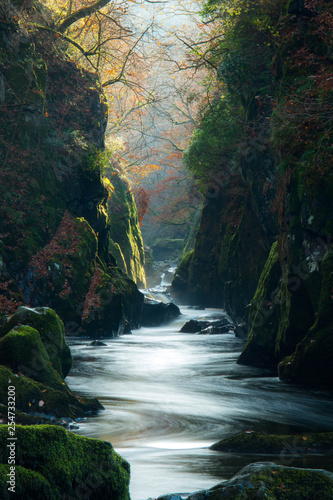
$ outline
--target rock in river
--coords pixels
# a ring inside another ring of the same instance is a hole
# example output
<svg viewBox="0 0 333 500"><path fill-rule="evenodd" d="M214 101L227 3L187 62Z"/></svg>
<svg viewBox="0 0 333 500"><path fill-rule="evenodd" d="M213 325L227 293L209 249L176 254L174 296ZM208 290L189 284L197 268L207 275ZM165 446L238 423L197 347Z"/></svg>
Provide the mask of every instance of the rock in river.
<svg viewBox="0 0 333 500"><path fill-rule="evenodd" d="M143 307L142 318L142 326L148 327L152 327L167 323L178 317L181 313L179 307L172 303L168 303L166 304L161 302L154 304L148 303L144 303Z"/></svg>
<svg viewBox="0 0 333 500"><path fill-rule="evenodd" d="M245 467L232 478L226 482L220 483L208 490L203 490L187 496L187 500L242 500L240 499L253 500L261 498L271 499L314 500L333 499L333 473L319 469L306 469L287 467L276 464L272 462L256 462ZM179 500L179 494L162 496L157 500Z"/></svg>

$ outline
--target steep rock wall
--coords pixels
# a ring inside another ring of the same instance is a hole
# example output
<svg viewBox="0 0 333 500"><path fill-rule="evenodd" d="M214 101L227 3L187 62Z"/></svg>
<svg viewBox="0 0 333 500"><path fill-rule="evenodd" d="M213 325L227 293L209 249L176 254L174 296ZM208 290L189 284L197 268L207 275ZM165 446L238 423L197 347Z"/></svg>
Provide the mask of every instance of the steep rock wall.
<svg viewBox="0 0 333 500"><path fill-rule="evenodd" d="M128 182L124 175L115 169L109 168L107 174L113 187L109 197L108 205L110 216L110 233L111 243L116 253L117 262L123 271L127 273L136 284L141 288L146 287L146 280L144 267L145 259L145 255L143 242L138 220L138 216L135 201Z"/></svg>
<svg viewBox="0 0 333 500"><path fill-rule="evenodd" d="M69 333L107 336L121 334L127 322L131 326L139 326L143 299L134 282L119 269L110 250L110 227L107 200L108 194L102 180L102 173L106 160L104 152L104 134L107 122L107 105L96 76L76 66L65 54L63 42L44 30L27 32L20 23L20 12L9 0L0 7L1 24L0 35L0 98L2 109L0 124L1 139L0 148L1 169L0 248L1 275L0 288L0 314L12 314L18 305L50 306L61 316ZM36 10L30 12L32 16L48 16L36 3Z"/></svg>
<svg viewBox="0 0 333 500"><path fill-rule="evenodd" d="M293 1L279 4L280 13L274 18L272 8L270 26L278 19L274 36L278 41L265 71L274 77L269 95L260 95L260 88L248 109L246 120L247 146L241 154L238 165L243 183L244 201L239 222L228 200L235 199L232 189L232 182L225 182L227 169L221 164L220 173L213 176L207 195L215 197L205 202L194 252L187 255L177 270L173 284L174 288L191 302L222 306L238 320L242 317L244 333L248 333L248 342L238 362L273 369L283 379L307 384L331 386L333 380L332 355L333 351L332 240L333 187L332 168L332 130L329 117L332 110L332 78L333 74L331 50L332 28L329 2L324 4ZM226 62L221 65L228 79ZM229 226L229 238L227 220L237 222ZM252 232L254 237L245 238Z"/></svg>

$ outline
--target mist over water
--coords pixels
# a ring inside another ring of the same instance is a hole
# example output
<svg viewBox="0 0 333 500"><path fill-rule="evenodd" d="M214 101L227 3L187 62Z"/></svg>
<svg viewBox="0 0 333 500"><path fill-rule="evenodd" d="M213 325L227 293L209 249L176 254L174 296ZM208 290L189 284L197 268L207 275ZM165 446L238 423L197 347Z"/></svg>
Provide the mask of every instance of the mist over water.
<svg viewBox="0 0 333 500"><path fill-rule="evenodd" d="M136 329L133 334L106 340L107 347L92 347L87 340L75 340L71 346L75 365L67 379L71 389L82 395L97 397L106 409L96 417L87 418L79 423L78 434L110 441L114 447L131 465L131 500L138 500L176 492L186 493L209 487L229 478L244 466L255 461L270 460L287 465L333 469L332 458L298 456L290 444L289 457L227 454L212 451L207 448L216 441L245 430L285 433L332 430L333 402L328 393L317 391L308 391L282 382L260 369L237 365L236 360L244 344L243 340L235 338L234 334L200 335L179 333L181 326L190 319L216 318L224 314L222 310L210 309L199 311L181 307L182 316L165 327Z"/></svg>

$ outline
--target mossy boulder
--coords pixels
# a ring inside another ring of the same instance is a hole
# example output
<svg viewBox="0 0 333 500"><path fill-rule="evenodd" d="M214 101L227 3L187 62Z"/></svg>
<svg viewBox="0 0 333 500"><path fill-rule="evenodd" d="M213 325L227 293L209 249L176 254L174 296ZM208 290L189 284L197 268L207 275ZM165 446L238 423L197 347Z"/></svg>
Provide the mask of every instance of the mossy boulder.
<svg viewBox="0 0 333 500"><path fill-rule="evenodd" d="M231 479L208 490L201 491L187 497L188 500L225 500L223 499L240 500L244 499L251 500L255 500L259 498L265 498L271 500L280 499L307 500L316 500L329 499L333 498L332 494L333 488L333 474L327 471L318 469L306 469L286 467L270 462L256 462L245 467ZM168 499L173 500L173 494ZM165 500L161 496L159 500Z"/></svg>
<svg viewBox="0 0 333 500"><path fill-rule="evenodd" d="M50 419L65 417L71 419L82 417L88 413L95 413L104 407L95 399L79 398L74 396L64 381L62 367L68 369L71 359L70 352L64 337L64 327L58 316L51 310L47 308L41 308L37 310L22 307L6 322L1 331L0 348L0 403L5 409L3 415L5 419L7 414L6 408L8 402L6 397L8 385L14 385L16 395L16 410L22 413L21 417L17 414L17 422L24 422L30 418L26 415L36 414L36 420L40 422L39 413ZM26 325L11 326L23 319L39 327L41 334L33 327Z"/></svg>
<svg viewBox="0 0 333 500"><path fill-rule="evenodd" d="M333 432L319 433L304 433L296 435L274 435L251 431L247 431L234 436L230 437L213 444L210 449L217 451L235 453L277 454L289 453L291 449L300 454L333 453Z"/></svg>
<svg viewBox="0 0 333 500"><path fill-rule="evenodd" d="M16 423L40 423L44 421L53 421L60 418L59 423L63 423L62 418L73 419L78 418L90 413L97 413L97 411L103 409L102 405L94 398L79 398L73 395L64 382L62 391L43 384L21 374L19 375L6 367L0 365L0 404L3 408L3 417L5 421L7 417L8 387L11 385L15 387L16 419Z"/></svg>
<svg viewBox="0 0 333 500"><path fill-rule="evenodd" d="M60 318L52 309L44 307L36 308L35 309L21 306L15 312L0 329L0 338L7 334L13 328L18 325L27 325L36 329L39 333L50 360L61 377L66 377L72 365L72 359L70 350L65 338L65 332L64 325Z"/></svg>
<svg viewBox="0 0 333 500"><path fill-rule="evenodd" d="M97 500L111 498L115 500L130 500L129 489L130 469L129 464L116 453L110 443L75 435L57 426L43 425L39 426L18 426L16 430L17 444L16 467L16 486L15 493L17 497L26 500L47 499L52 500L77 498L81 497ZM0 430L0 475L0 496L5 500L10 498L7 488L7 474L9 470L7 463L7 445L8 430L5 425Z"/></svg>
<svg viewBox="0 0 333 500"><path fill-rule="evenodd" d="M41 383L58 390L63 390L63 380L61 376L52 365L46 349L37 330L29 326L22 325L15 327L0 340L0 364L4 365L16 373L21 373Z"/></svg>

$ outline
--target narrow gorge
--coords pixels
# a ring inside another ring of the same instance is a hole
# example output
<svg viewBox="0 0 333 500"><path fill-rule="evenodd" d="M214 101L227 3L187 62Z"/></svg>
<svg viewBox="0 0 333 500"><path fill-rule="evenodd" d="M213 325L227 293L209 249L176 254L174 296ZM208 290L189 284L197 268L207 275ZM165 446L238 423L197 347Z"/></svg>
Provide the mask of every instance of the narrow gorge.
<svg viewBox="0 0 333 500"><path fill-rule="evenodd" d="M141 500L154 497L163 500L244 498L333 499L333 417L332 382L333 331L332 26L332 1L224 1L146 3L97 1L3 0L0 6L0 480L0 499L53 500Z"/></svg>

